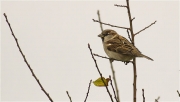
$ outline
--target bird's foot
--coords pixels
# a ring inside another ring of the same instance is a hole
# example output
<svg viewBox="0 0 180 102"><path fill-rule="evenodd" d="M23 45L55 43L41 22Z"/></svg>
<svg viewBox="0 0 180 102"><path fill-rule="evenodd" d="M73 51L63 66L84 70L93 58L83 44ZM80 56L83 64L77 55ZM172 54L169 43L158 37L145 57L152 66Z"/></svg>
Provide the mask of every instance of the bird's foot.
<svg viewBox="0 0 180 102"><path fill-rule="evenodd" d="M132 62L130 61L123 61L126 66L129 62Z"/></svg>

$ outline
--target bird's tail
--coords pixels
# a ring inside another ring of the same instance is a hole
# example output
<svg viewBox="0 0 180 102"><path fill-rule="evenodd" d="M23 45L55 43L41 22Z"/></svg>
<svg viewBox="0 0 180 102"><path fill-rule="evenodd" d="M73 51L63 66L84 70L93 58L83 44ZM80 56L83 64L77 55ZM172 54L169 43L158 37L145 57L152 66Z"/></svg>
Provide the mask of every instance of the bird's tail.
<svg viewBox="0 0 180 102"><path fill-rule="evenodd" d="M149 60L154 61L153 59L147 56L142 54L141 58L142 57L143 57Z"/></svg>

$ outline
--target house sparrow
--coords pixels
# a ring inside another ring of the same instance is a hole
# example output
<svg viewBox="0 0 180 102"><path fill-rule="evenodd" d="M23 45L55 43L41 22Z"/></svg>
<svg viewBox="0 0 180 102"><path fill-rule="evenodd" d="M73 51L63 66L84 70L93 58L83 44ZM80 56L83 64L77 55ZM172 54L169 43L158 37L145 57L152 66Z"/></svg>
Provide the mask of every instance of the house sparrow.
<svg viewBox="0 0 180 102"><path fill-rule="evenodd" d="M110 29L105 29L107 30L102 31L102 33L97 36L100 37L101 37L103 42L104 51L105 51L109 58L125 62L127 62L134 58L135 57L143 57L153 61L153 59L145 55L144 55L132 44L124 37L120 35L115 31Z"/></svg>

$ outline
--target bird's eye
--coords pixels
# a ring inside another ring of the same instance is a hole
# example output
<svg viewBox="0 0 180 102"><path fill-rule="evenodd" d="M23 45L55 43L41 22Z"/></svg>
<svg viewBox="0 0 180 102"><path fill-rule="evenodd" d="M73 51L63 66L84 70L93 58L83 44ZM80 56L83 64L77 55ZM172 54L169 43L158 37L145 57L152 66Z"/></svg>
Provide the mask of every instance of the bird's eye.
<svg viewBox="0 0 180 102"><path fill-rule="evenodd" d="M105 34L106 36L111 34L109 32Z"/></svg>

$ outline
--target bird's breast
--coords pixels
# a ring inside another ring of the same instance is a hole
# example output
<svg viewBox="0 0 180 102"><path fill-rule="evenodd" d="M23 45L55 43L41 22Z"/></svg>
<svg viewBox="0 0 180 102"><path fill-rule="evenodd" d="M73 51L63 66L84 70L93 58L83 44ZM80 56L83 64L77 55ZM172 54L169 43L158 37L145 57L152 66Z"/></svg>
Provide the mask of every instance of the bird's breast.
<svg viewBox="0 0 180 102"><path fill-rule="evenodd" d="M104 45L104 50L108 57L111 58L121 61L129 61L134 58L133 57L133 56L126 55L112 51L111 51L106 48L108 47Z"/></svg>

